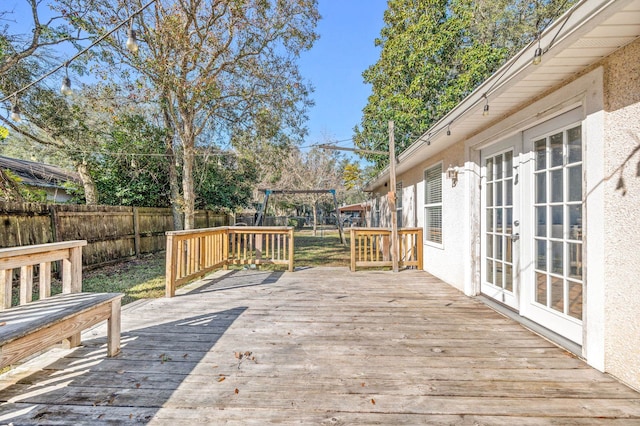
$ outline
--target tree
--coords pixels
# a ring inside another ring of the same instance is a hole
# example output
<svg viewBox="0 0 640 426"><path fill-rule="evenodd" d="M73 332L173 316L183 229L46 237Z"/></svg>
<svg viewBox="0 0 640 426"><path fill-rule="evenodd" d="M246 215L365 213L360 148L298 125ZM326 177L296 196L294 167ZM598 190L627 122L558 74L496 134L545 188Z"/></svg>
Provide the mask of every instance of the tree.
<svg viewBox="0 0 640 426"><path fill-rule="evenodd" d="M25 60L32 58L45 59L49 48L67 42L75 45L82 40L81 35L71 23L80 15L84 13L86 6L75 10L61 9L60 14L48 17L44 23L41 18L42 10L41 0L24 0L30 10L30 15L26 18L31 20L31 32L26 34L9 33L9 25L0 26L0 75L4 74ZM8 22L14 20L14 11L6 9L0 9L0 21ZM16 17L15 20L19 19L24 27L26 25L24 16ZM50 10L56 9L56 1L51 1ZM4 7L9 7L6 1Z"/></svg>
<svg viewBox="0 0 640 426"><path fill-rule="evenodd" d="M372 92L364 109L361 123L354 129L356 145L361 148L383 150L388 148L387 121L394 120L396 130L396 149L398 154L500 67L502 63L525 45L535 39L546 25L576 0L390 0L384 16L385 25L375 43L381 50L380 59L363 73L364 81L372 85ZM380 168L387 165L385 157L367 156Z"/></svg>
<svg viewBox="0 0 640 426"><path fill-rule="evenodd" d="M178 141L181 152L182 202L187 230L193 227L195 202L194 164L198 146L208 144L200 138L205 129L216 129L221 135L231 135L241 129L248 128L263 115L269 116L274 125L300 137L304 134L304 120L309 91L298 72L295 60L303 50L310 48L316 37L314 27L319 17L315 0L284 1L278 0L188 0L180 1L158 0L154 6L136 16L135 25L140 28L144 44L136 56L125 51L120 36L112 37L109 49L102 52L104 59L116 57L140 73L149 90L146 97L158 99L168 133L167 150L173 149L173 142ZM128 2L125 7L112 0L95 0L91 13L84 17L83 24L97 32L120 20L141 2ZM66 0L67 5L76 6L80 0ZM177 196L172 190L174 201Z"/></svg>
<svg viewBox="0 0 640 426"><path fill-rule="evenodd" d="M89 171L89 160L97 146L97 135L104 130L104 124L96 120L97 116L81 103L81 96L74 102L67 99L56 91L42 85L37 85L20 94L20 104L23 119L20 124L0 115L0 119L13 133L12 138L18 135L37 143L65 153L76 169L82 179L87 204L97 204L97 194L95 185ZM11 93L24 87L40 75L42 67L37 61L27 58L0 77L0 93Z"/></svg>
<svg viewBox="0 0 640 426"><path fill-rule="evenodd" d="M41 18L43 6L39 0L25 0L30 10L31 34L10 33L12 25L6 25L0 28L0 92L6 96L24 88L37 78L49 66L52 58L49 48L69 42L77 48L83 39L82 34L75 25L78 17L85 12L87 5L78 5L77 9L61 9L59 14L51 14L44 23ZM60 96L43 85L36 85L32 89L20 93L20 106L26 119L24 124L19 125L0 115L0 121L6 125L2 129L9 130L39 143L61 149L71 145L77 150L79 140L90 140L87 134L86 117L80 109L75 109ZM75 166L83 181L88 204L97 201L95 189L84 160L76 155ZM13 11L0 8L0 19L9 22L13 19ZM51 10L55 10L59 2L50 2ZM12 101L19 101L17 95Z"/></svg>

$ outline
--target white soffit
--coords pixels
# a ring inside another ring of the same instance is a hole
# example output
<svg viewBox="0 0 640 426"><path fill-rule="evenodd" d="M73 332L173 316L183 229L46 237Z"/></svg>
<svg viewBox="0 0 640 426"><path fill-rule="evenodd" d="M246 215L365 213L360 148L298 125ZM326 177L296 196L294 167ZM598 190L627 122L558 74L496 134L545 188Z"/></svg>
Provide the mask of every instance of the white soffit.
<svg viewBox="0 0 640 426"><path fill-rule="evenodd" d="M491 77L430 129L399 156L400 163L396 167L398 173L402 173L424 161L436 153L494 124L497 120L522 106L532 99L569 80L585 69L597 63L620 48L640 37L640 0L583 0L553 23L541 37L541 46L545 52L540 65L534 66L531 62L537 44L531 44L509 61ZM382 185L388 178L388 168L377 179L370 183L369 189ZM487 92L490 109L490 117L481 116ZM452 136L446 136L447 123L451 123ZM429 134L433 135L430 146L426 144Z"/></svg>

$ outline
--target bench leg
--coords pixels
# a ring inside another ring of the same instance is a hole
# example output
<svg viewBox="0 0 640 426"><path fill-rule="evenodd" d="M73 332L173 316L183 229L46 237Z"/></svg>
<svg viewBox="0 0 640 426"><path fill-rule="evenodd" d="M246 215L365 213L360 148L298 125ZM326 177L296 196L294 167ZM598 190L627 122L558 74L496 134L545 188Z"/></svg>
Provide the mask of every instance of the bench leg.
<svg viewBox="0 0 640 426"><path fill-rule="evenodd" d="M68 349L74 348L80 346L81 342L81 333L76 333L68 338L63 340L62 344L63 348Z"/></svg>
<svg viewBox="0 0 640 426"><path fill-rule="evenodd" d="M121 321L121 299L116 299L111 304L111 315L108 320L107 349L107 356L112 357L116 355L120 352L120 343Z"/></svg>

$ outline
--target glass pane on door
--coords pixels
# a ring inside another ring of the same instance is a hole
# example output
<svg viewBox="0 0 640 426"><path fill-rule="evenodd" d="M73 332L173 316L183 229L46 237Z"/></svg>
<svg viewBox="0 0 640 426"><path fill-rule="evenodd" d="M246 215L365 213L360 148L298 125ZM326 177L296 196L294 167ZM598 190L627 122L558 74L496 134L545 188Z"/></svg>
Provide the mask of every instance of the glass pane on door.
<svg viewBox="0 0 640 426"><path fill-rule="evenodd" d="M484 282L492 286L500 292L513 293L514 274L513 231L514 184L515 180L513 165L514 157L513 149L493 155L484 159L486 177L485 187L485 205L484 210L486 226L483 231L486 243L486 269L484 275Z"/></svg>
<svg viewBox="0 0 640 426"><path fill-rule="evenodd" d="M535 151L534 183L534 206L535 264L533 300L537 305L571 320L578 321L582 320L582 299L583 295L582 256L583 243L582 238L582 135L580 126L576 126L534 141L532 146Z"/></svg>

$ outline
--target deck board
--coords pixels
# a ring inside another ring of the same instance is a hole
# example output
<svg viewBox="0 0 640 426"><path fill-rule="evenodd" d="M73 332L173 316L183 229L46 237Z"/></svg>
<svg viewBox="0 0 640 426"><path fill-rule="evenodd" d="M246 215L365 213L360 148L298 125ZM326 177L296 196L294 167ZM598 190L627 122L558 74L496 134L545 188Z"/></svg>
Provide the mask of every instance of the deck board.
<svg viewBox="0 0 640 426"><path fill-rule="evenodd" d="M103 325L83 334L84 347L45 355L0 378L0 424L99 424L103 423L196 424L317 424L470 425L474 424L519 425L555 425L640 424L640 394L592 368L569 353L422 271L349 273L346 268L315 268L285 274L252 270L216 274L182 291L174 299L159 299L127 306L122 313L122 354L106 359L106 329ZM248 358L238 359L236 353L252 352Z"/></svg>

